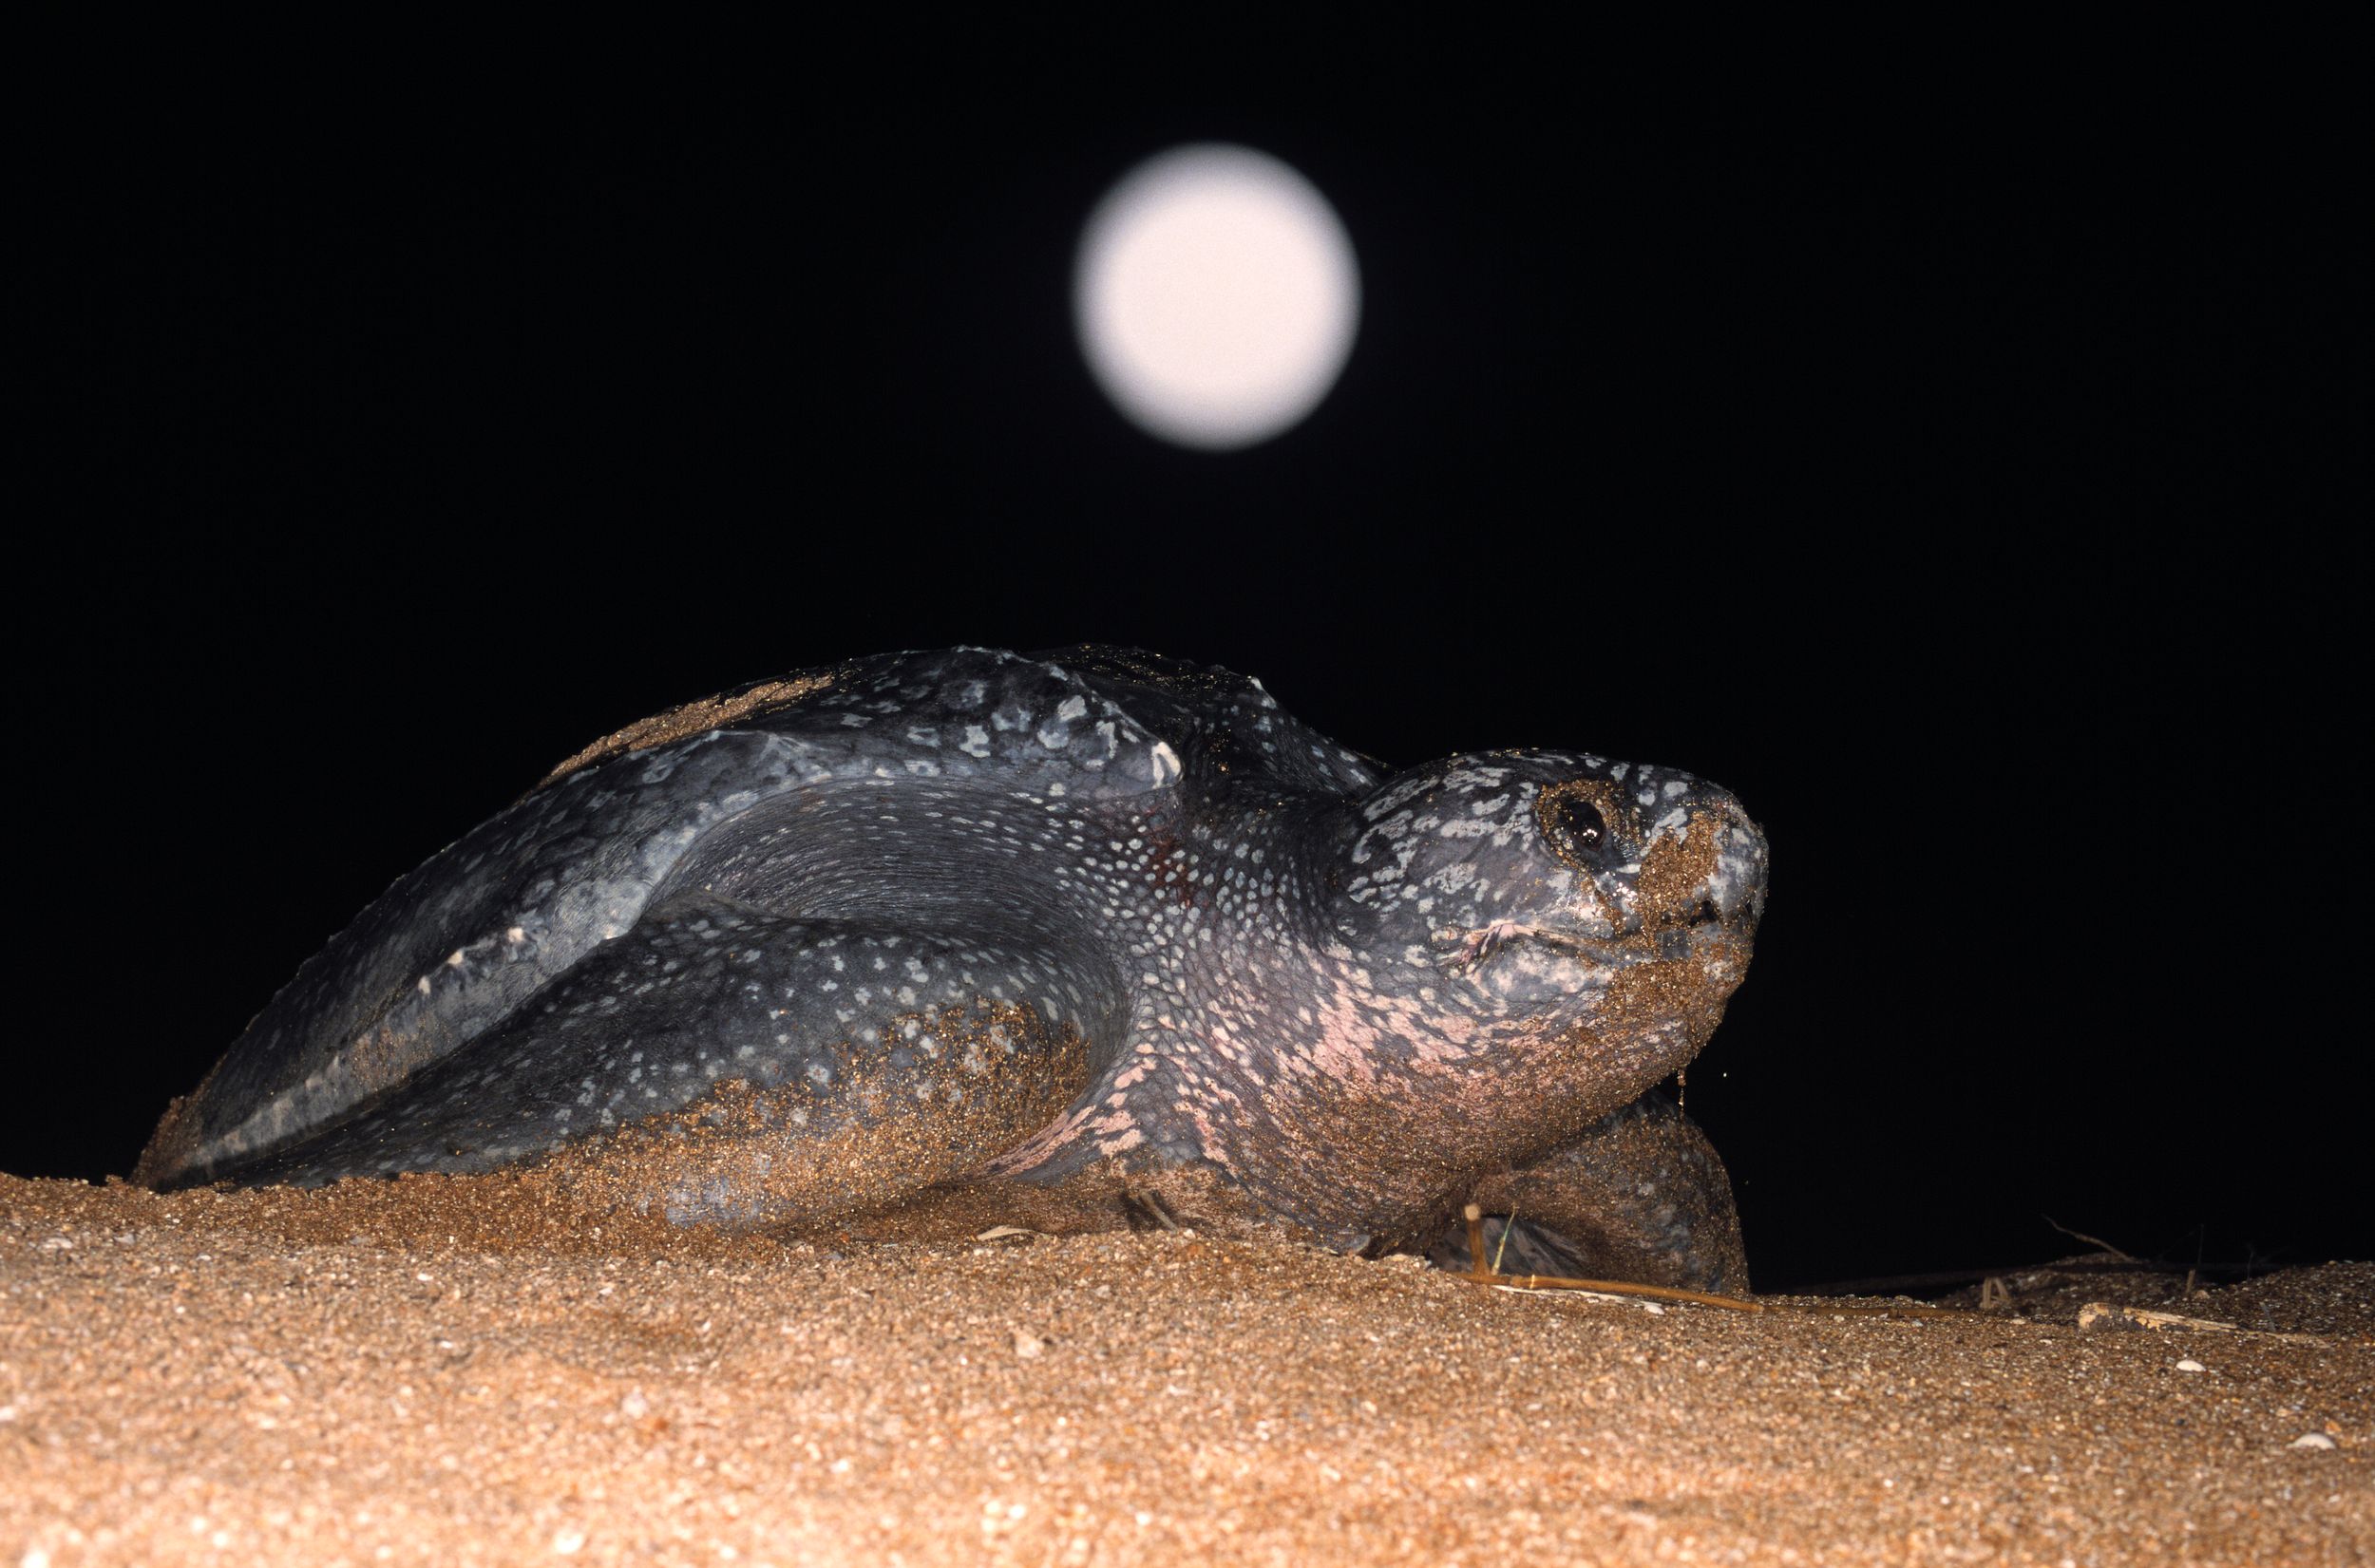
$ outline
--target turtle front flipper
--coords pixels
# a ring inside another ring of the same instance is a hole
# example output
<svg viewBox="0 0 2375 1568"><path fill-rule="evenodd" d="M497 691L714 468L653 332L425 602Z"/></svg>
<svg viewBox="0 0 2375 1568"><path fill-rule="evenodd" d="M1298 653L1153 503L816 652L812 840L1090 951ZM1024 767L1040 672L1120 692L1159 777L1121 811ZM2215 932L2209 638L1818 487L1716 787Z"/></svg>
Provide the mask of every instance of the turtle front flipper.
<svg viewBox="0 0 2375 1568"><path fill-rule="evenodd" d="M1486 1259L1498 1258L1500 1272L1588 1277L1723 1293L1747 1292L1747 1264L1727 1172L1704 1135L1673 1102L1654 1090L1593 1124L1584 1134L1530 1162L1480 1181L1472 1199L1488 1216ZM1432 1250L1448 1266L1467 1268L1465 1231L1457 1222Z"/></svg>
<svg viewBox="0 0 2375 1568"><path fill-rule="evenodd" d="M684 1221L756 1223L866 1212L963 1173L1050 1122L1079 1095L1119 1022L1118 984L1075 954L876 921L799 919L694 891L663 900L487 1034L408 1079L325 1132L224 1174L240 1182L317 1184L348 1176L484 1171L537 1157L582 1196Z"/></svg>

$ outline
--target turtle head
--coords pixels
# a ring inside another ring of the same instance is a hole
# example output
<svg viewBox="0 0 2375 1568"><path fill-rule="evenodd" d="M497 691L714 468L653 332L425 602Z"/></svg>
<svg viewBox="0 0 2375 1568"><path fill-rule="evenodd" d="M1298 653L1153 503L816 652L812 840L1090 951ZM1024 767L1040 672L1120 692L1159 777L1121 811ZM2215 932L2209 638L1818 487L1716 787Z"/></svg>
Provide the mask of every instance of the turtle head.
<svg viewBox="0 0 2375 1568"><path fill-rule="evenodd" d="M1410 770L1385 782L1358 803L1341 871L1337 915L1340 936L1403 993L1435 998L1427 1012L1478 1046L1507 1045L1503 1066L1539 1061L1595 1115L1625 1102L1687 1063L1720 1020L1723 1005L1743 976L1766 894L1768 855L1763 835L1729 792L1680 770L1618 763L1585 754L1530 749L1465 755Z"/></svg>

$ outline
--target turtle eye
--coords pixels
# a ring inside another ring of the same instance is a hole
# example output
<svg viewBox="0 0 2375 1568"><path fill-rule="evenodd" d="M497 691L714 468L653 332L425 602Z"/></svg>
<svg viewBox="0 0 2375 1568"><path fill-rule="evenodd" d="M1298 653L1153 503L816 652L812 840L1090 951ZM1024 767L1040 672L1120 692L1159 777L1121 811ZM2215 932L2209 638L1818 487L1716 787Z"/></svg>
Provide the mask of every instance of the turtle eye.
<svg viewBox="0 0 2375 1568"><path fill-rule="evenodd" d="M1608 838L1607 824L1600 809L1589 801L1570 792L1546 800L1539 814L1541 826L1552 848L1563 858L1574 862L1595 858Z"/></svg>

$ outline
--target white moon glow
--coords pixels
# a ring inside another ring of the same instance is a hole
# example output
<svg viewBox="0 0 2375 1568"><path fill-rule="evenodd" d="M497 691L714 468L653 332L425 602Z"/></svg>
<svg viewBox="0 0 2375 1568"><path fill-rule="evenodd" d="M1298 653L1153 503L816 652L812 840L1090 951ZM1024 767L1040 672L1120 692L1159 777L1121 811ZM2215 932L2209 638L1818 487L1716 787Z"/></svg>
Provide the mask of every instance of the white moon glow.
<svg viewBox="0 0 2375 1568"><path fill-rule="evenodd" d="M1075 276L1075 315L1084 351L1098 381L1127 416L1152 434L1182 444L1211 449L1241 448L1278 434L1306 416L1334 385L1349 354L1358 323L1360 283L1351 243L1331 206L1302 175L1274 158L1245 147L1214 143L1182 146L1131 170L1095 209L1083 236Z"/></svg>

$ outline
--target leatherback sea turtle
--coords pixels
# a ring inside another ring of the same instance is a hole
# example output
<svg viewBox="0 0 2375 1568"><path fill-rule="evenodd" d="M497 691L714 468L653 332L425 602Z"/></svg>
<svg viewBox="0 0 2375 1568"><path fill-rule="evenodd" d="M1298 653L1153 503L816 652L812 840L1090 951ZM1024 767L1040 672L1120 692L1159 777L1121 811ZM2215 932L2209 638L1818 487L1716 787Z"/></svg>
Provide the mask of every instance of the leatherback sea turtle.
<svg viewBox="0 0 2375 1568"><path fill-rule="evenodd" d="M1192 1179L1212 1202L1348 1249L1426 1244L1468 1200L1524 1219L1530 1241L1605 1275L1744 1288L1728 1181L1711 1148L1656 1086L1700 1049L1744 973L1767 885L1766 841L1731 795L1684 772L1535 748L1463 755L1392 774L1289 717L1256 680L1153 654L1095 647L1032 655L975 649L874 656L746 688L644 721L574 757L525 797L395 883L278 992L193 1093L168 1109L134 1174L155 1187L559 1164L587 1195L687 1220L792 1225L893 1206L949 1182Z"/></svg>

